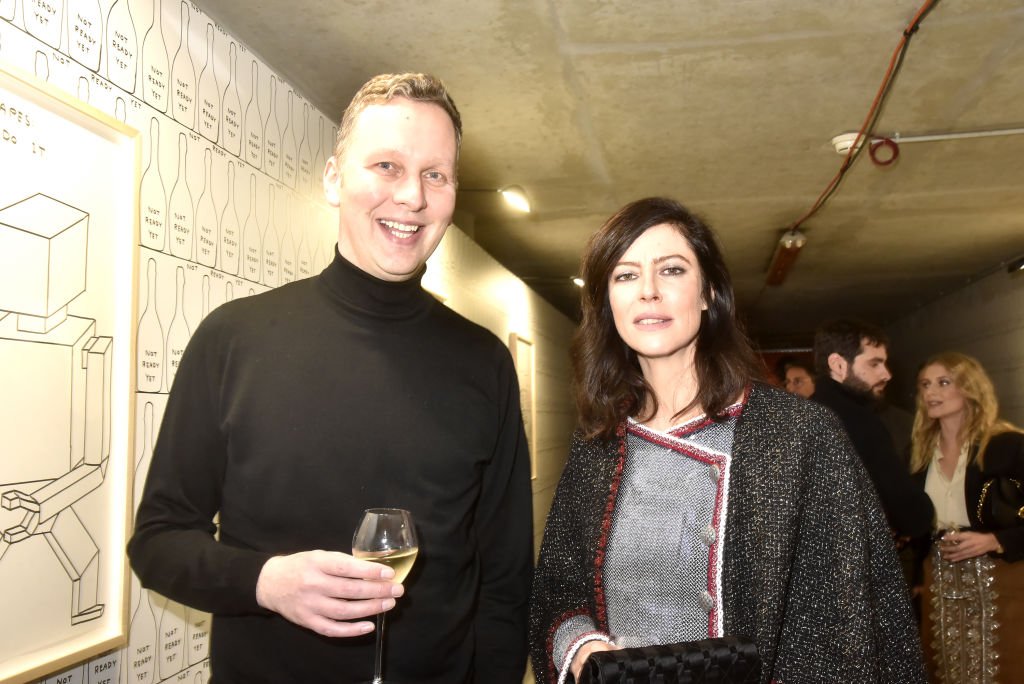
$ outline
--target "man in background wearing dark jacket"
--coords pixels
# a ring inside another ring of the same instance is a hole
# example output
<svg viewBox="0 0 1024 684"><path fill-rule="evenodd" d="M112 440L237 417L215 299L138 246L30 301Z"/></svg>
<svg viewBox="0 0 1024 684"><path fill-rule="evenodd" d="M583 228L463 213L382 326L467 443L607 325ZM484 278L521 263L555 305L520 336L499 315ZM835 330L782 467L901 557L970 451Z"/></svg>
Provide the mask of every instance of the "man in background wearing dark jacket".
<svg viewBox="0 0 1024 684"><path fill-rule="evenodd" d="M812 399L830 408L840 419L875 486L890 525L897 536L916 537L927 535L931 530L934 508L923 490L914 486L905 467L905 461L896 453L890 433L874 409L875 403L880 400L891 375L886 364L888 339L882 330L872 325L852 319L838 319L822 325L815 333L814 350L818 378Z"/></svg>

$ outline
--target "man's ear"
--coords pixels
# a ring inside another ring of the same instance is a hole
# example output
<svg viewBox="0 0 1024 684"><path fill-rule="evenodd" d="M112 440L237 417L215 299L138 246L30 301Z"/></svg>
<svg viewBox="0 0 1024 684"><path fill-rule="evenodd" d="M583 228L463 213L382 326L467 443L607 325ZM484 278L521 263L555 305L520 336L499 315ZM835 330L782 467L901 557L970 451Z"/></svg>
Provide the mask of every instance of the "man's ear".
<svg viewBox="0 0 1024 684"><path fill-rule="evenodd" d="M833 352L827 358L828 365L832 379L841 384L847 377L849 363L840 354Z"/></svg>
<svg viewBox="0 0 1024 684"><path fill-rule="evenodd" d="M341 173L340 166L335 156L331 156L327 161L323 174L323 189L325 198L330 205L336 207L340 205L339 189L341 178Z"/></svg>

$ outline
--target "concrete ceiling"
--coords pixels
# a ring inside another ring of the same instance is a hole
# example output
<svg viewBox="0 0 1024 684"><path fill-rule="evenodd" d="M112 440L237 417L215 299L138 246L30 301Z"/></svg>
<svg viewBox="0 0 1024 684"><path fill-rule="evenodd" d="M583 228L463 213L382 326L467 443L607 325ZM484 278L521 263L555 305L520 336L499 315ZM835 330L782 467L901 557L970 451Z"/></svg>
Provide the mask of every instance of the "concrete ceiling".
<svg viewBox="0 0 1024 684"><path fill-rule="evenodd" d="M903 30L924 0L860 0L848 3L795 0L436 0L428 2L375 2L368 0L201 0L200 5L335 119L361 83L378 72L418 70L436 73L448 84L464 117L465 133L460 174L463 189L519 184L527 190L535 210L528 216L511 214L492 193L460 192L456 222L492 255L565 313L576 316L578 294L571 282L585 241L615 209L636 198L662 194L675 197L708 220L721 238L749 332L765 347L806 345L817 322L834 315L860 315L883 324L1024 254L1024 135L903 144L896 164L877 167L863 154L826 207L805 224L808 242L783 286L764 287L766 269L781 231L805 214L843 161L828 140L863 123ZM1024 127L1024 0L944 0L922 21L884 109L876 131L911 135Z"/></svg>

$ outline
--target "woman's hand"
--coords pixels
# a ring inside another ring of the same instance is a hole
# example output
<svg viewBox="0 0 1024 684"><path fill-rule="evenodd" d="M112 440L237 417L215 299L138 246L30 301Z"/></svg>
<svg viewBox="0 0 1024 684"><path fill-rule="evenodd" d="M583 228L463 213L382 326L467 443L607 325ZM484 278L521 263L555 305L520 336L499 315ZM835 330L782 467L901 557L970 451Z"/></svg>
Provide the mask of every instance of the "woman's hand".
<svg viewBox="0 0 1024 684"><path fill-rule="evenodd" d="M579 681L583 665L592 652L615 650L615 646L604 641L598 640L594 640L584 644L576 653L571 663L570 668L572 674L575 680Z"/></svg>
<svg viewBox="0 0 1024 684"><path fill-rule="evenodd" d="M1000 545L994 534L969 531L954 531L943 536L939 542L941 552L944 559L953 562L969 559L1000 550Z"/></svg>

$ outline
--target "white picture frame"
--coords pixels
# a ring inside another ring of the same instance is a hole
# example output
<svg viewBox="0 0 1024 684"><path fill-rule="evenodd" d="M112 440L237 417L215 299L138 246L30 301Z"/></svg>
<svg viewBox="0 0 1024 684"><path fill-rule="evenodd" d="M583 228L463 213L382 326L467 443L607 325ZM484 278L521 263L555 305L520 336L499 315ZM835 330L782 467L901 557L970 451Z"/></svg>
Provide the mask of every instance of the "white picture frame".
<svg viewBox="0 0 1024 684"><path fill-rule="evenodd" d="M0 140L0 412L0 614L0 683L28 682L125 644L127 635L128 567L124 550L131 523L131 457L134 441L135 334L137 286L138 196L142 139L135 129L25 73L0 65Z"/></svg>

